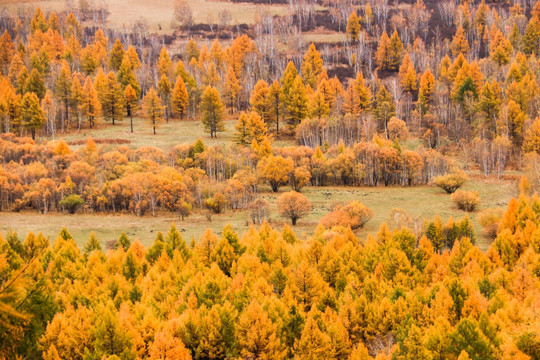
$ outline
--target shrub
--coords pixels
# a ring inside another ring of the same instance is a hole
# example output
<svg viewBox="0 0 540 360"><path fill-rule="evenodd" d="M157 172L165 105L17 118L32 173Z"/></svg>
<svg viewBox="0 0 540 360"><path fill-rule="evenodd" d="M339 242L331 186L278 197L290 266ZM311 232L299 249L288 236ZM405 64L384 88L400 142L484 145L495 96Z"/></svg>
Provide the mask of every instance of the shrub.
<svg viewBox="0 0 540 360"><path fill-rule="evenodd" d="M480 196L478 192L462 191L456 191L452 196L452 200L456 205L460 209L468 212L472 212L477 207L481 200Z"/></svg>
<svg viewBox="0 0 540 360"><path fill-rule="evenodd" d="M205 199L204 203L207 208L211 211L216 214L219 214L223 212L228 202L224 195L220 192L218 192L211 198L209 198Z"/></svg>
<svg viewBox="0 0 540 360"><path fill-rule="evenodd" d="M60 205L66 208L66 209L70 214L74 214L81 205L84 204L84 200L78 195L76 194L72 194L65 197L60 201Z"/></svg>
<svg viewBox="0 0 540 360"><path fill-rule="evenodd" d="M450 173L443 176L439 176L435 178L434 183L437 186L441 188L451 195L453 193L463 185L467 178L464 172L460 171L458 172Z"/></svg>
<svg viewBox="0 0 540 360"><path fill-rule="evenodd" d="M343 206L337 205L334 210L325 216L320 220L320 224L328 228L335 226L342 226L346 227L349 226L353 229L362 228L373 216L373 211L359 201L355 200L355 201L350 202Z"/></svg>
<svg viewBox="0 0 540 360"><path fill-rule="evenodd" d="M478 217L478 221L482 227L484 235L489 238L494 239L496 238L500 219L502 218L503 212L501 209L488 209L480 213Z"/></svg>

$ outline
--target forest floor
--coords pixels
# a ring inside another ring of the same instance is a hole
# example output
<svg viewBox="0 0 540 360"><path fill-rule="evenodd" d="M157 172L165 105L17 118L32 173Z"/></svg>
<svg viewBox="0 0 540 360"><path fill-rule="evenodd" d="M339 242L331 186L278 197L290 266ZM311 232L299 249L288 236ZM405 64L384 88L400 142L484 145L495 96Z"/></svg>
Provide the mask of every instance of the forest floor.
<svg viewBox="0 0 540 360"><path fill-rule="evenodd" d="M110 240L118 238L123 231L132 239L138 238L143 244L148 245L152 243L158 231L166 232L173 221L177 225L186 241L197 240L207 227L219 234L224 226L230 223L240 235L251 227L248 211L227 211L223 214L213 215L211 222L206 218L207 210L196 210L183 221L175 214L168 212L160 212L154 217L150 212L141 217L128 214L105 215L101 214L80 214L72 215L57 213L39 214L33 211L27 211L19 213L1 213L0 218L0 232L4 234L10 229L24 237L28 231L41 231L53 242L63 225L67 228L80 246L84 244L93 230L103 244ZM301 191L312 202L313 210L310 215L299 220L294 230L299 238L306 238L313 233L320 218L329 212L330 204L358 199L374 211L374 217L361 229L355 233L363 240L367 234L375 234L383 222L388 222L390 213L394 208L405 209L412 218L421 217L425 220L431 220L437 213L445 222L450 216L457 220L462 218L467 214L455 208L448 194L438 188L431 186L405 187L396 186L390 187L306 187ZM469 215L475 226L477 237L477 243L482 250L487 250L490 241L481 235L481 228L477 221L479 212L488 208L496 208L505 209L508 202L515 194L515 183L511 181L498 182L474 177L463 186L463 190L474 190L479 192L482 199L480 208ZM275 201L279 194L271 193L268 188L261 186L261 196L271 203L271 224L278 229L289 222L277 213ZM280 192L290 191L289 187L281 187Z"/></svg>

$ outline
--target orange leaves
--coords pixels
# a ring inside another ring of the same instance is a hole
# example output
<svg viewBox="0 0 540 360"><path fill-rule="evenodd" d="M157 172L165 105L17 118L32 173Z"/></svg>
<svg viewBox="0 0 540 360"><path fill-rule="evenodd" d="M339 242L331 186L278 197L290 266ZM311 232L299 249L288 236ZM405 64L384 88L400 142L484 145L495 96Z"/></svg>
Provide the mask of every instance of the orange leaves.
<svg viewBox="0 0 540 360"><path fill-rule="evenodd" d="M353 230L364 226L373 216L373 211L359 201L355 200L355 201L350 202L343 206L339 205L328 214L321 218L320 223L327 228L330 228L336 226L348 227L350 226Z"/></svg>

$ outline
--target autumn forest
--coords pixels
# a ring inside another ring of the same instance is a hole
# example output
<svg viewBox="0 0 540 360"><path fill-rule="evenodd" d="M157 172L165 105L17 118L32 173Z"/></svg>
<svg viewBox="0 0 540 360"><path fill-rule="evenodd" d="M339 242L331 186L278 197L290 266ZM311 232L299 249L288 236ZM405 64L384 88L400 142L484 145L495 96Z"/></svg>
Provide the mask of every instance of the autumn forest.
<svg viewBox="0 0 540 360"><path fill-rule="evenodd" d="M241 359L440 360L540 360L540 57L540 2L529 0L220 0L71 0L27 1L0 1L0 360L136 360Z"/></svg>

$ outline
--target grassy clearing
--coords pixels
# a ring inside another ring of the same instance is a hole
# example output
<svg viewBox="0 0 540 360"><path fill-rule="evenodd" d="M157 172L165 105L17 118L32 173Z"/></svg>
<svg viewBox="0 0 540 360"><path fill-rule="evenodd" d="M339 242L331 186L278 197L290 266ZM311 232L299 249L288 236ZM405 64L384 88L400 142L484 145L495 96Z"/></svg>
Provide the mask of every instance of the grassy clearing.
<svg viewBox="0 0 540 360"><path fill-rule="evenodd" d="M171 23L174 6L174 0L110 0L106 2L110 13L107 22L107 26L118 29L125 28L129 29L133 21L140 18L145 18L150 32L164 34L174 32ZM218 14L225 9L229 10L232 16L231 25L246 24L254 24L257 11L257 5L249 3L232 3L225 1L187 0L192 9L194 24L218 23ZM13 12L22 8L32 10L39 6L46 13L50 11L60 12L66 9L65 0L46 0L36 1L14 0L2 0L0 5L7 8ZM263 7L273 15L281 15L286 11L286 5L267 5Z"/></svg>
<svg viewBox="0 0 540 360"><path fill-rule="evenodd" d="M134 132L130 133L130 122L129 118L125 118L120 123L113 126L109 124L100 124L98 128L90 129L82 129L80 133L75 131L65 134L58 134L56 139L61 139L67 142L72 141L84 140L90 137L97 139L113 139L130 140L128 146L135 148L143 146L156 146L166 151L178 144L193 143L197 138L201 137L206 145L216 145L230 143L233 137L235 120L231 119L225 122L225 131L218 134L217 138L211 139L205 131L201 121L187 120L170 120L161 124L154 135L151 123L142 118L133 118Z"/></svg>
<svg viewBox="0 0 540 360"><path fill-rule="evenodd" d="M250 226L248 213L244 211L228 212L218 215L213 215L211 222L207 220L205 211L199 210L182 222L174 213L161 213L155 217L148 215L141 217L124 214L115 215L85 214L72 215L53 213L42 215L32 212L0 214L0 232L4 234L11 229L23 236L29 231L41 232L53 242L63 225L71 232L81 247L93 230L103 243L119 236L123 230L133 239L137 238L146 245L152 244L158 231L165 232L172 222L176 222L185 240L198 239L207 227L219 234L224 226L229 223L240 233L247 231ZM374 211L374 217L367 224L365 228L358 231L357 235L363 238L369 233L373 234L377 232L382 222L387 221L391 210L395 208L405 209L412 217L420 216L425 219L432 219L435 213L445 220L449 218L460 219L466 214L454 207L449 196L438 188L428 186L410 187L379 187L375 188L359 187L325 187L321 188L307 187L301 192L308 197L313 205L313 212L305 218L300 219L294 230L299 237L304 239L313 233L320 218L327 213L332 202L339 201L343 202L358 199L364 203ZM479 247L484 251L489 245L488 240L481 238L481 229L477 222L478 212L489 207L504 209L516 190L513 182L495 182L476 179L467 182L463 189L479 191L482 201L480 209L470 215L477 231ZM274 203L278 196L289 188L282 188L278 194L263 192L262 197L271 202L271 223L276 228L280 228L289 221L279 216Z"/></svg>
<svg viewBox="0 0 540 360"><path fill-rule="evenodd" d="M302 35L305 42L309 44L310 43L340 43L344 42L346 39L345 32L323 32L315 31L313 32L305 33Z"/></svg>
<svg viewBox="0 0 540 360"><path fill-rule="evenodd" d="M210 146L230 144L233 140L234 134L234 126L237 120L237 114L228 116L225 122L225 131L219 133L217 138L211 139L208 133L205 132L202 122L198 120L170 120L161 124L154 135L151 123L145 119L137 117L133 119L134 125L134 132L130 133L130 122L129 118L124 118L121 122L114 126L107 123L100 124L98 128L91 129L85 128L79 132L74 131L64 134L57 134L56 139L61 139L67 142L85 140L91 137L94 139L112 139L129 140L128 146L132 148L137 148L143 146L153 146L158 147L166 151L179 144L190 144L196 141L197 138L201 138L205 144ZM273 143L277 146L285 146L294 145L290 138L285 137L281 137ZM46 140L53 140L49 136Z"/></svg>

